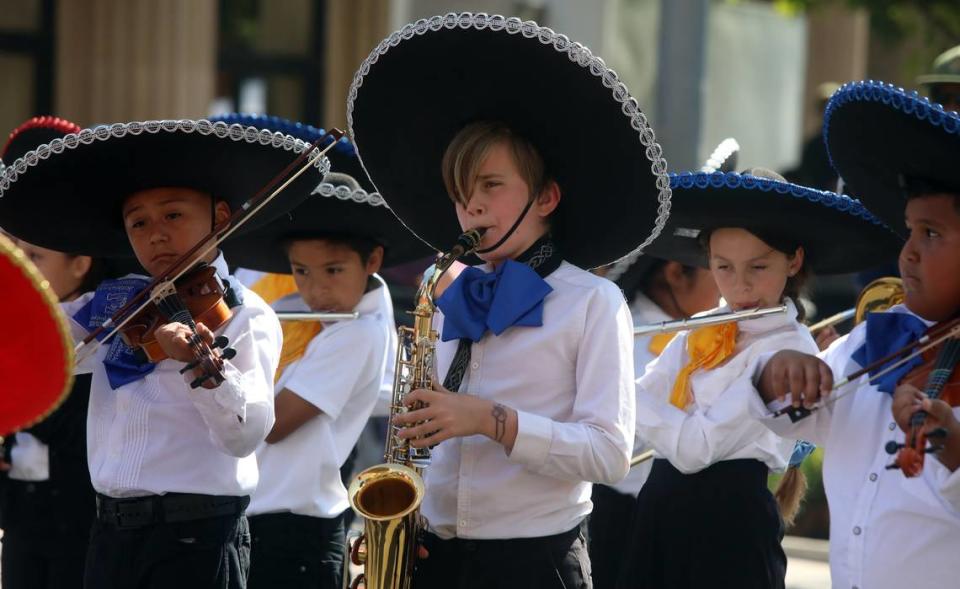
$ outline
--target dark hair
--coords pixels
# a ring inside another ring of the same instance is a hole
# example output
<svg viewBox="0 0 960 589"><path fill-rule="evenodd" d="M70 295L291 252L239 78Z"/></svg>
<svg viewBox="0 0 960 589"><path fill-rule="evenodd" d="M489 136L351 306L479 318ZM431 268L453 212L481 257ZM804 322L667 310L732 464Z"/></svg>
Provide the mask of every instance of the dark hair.
<svg viewBox="0 0 960 589"><path fill-rule="evenodd" d="M899 180L904 197L907 201L936 195L948 195L952 197L955 211L960 215L960 188L934 180L900 175Z"/></svg>
<svg viewBox="0 0 960 589"><path fill-rule="evenodd" d="M336 245L340 245L348 248L357 253L361 259L361 263L366 264L373 252L378 246L382 247L386 250L384 244L372 238L349 233L337 232L321 232L319 233L313 233L289 236L284 239L282 243L284 250L288 252L291 244L296 241L307 240L311 240L324 241Z"/></svg>
<svg viewBox="0 0 960 589"><path fill-rule="evenodd" d="M783 292L783 296L792 299L797 310L797 320L801 322L806 318L806 311L800 300L800 295L805 289L811 277L808 267L808 260L806 258L797 273L792 276L788 277ZM780 235L770 234L764 230L747 227L739 227L753 235L775 250L791 258L795 255L797 249L803 245L791 237ZM700 244L709 257L709 244L712 233L720 227L702 230L698 237Z"/></svg>

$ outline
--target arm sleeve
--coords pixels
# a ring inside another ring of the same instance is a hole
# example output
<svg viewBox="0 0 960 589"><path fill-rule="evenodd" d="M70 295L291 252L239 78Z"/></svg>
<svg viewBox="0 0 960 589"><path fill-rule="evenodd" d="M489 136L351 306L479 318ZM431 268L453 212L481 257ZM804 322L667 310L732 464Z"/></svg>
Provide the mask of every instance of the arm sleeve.
<svg viewBox="0 0 960 589"><path fill-rule="evenodd" d="M777 435L787 438L806 440L826 448L835 409L835 403L828 403L796 422L792 422L788 415L773 417L773 412L789 404L789 395L786 402L775 401L766 405L757 390L755 395L750 400L750 408L751 414ZM835 379L843 378L850 356L863 342L865 327L861 325L855 328L853 332L837 340L827 349L816 355L830 367ZM763 370L775 352L768 352L761 355L754 364L753 383L758 383ZM859 386L856 381L830 394L850 394L847 388Z"/></svg>
<svg viewBox="0 0 960 589"><path fill-rule="evenodd" d="M527 412L518 411L518 432L509 460L525 465L533 471L560 479L612 484L626 477L633 445L635 410L632 319L621 293L613 284L606 284L594 292L587 311L578 351L576 370L576 397L569 422L561 422Z"/></svg>
<svg viewBox="0 0 960 589"><path fill-rule="evenodd" d="M266 436L274 424L273 378L279 362L282 334L276 315L268 309L244 306L217 334L226 336L237 353L233 359L224 362L225 381L213 389L202 388L190 389L191 400L209 428L211 441L221 451L231 456L242 457L249 455ZM187 378L183 386L188 387Z"/></svg>

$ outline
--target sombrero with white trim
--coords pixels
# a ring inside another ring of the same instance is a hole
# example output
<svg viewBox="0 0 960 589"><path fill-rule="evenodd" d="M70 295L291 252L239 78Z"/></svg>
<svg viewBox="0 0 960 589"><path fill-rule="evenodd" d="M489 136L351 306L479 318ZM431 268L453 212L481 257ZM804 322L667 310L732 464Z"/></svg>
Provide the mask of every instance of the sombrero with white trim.
<svg viewBox="0 0 960 589"><path fill-rule="evenodd" d="M136 191L161 187L186 187L207 193L237 209L309 147L308 143L290 136L248 126L214 123L203 119L119 123L81 130L36 147L14 161L8 162L0 178L0 226L32 244L60 251L107 257L133 256L121 219L122 202ZM325 158L318 158L312 167L258 213L235 236L261 225L296 205L322 179L330 164Z"/></svg>
<svg viewBox="0 0 960 589"><path fill-rule="evenodd" d="M670 187L662 151L644 114L618 76L586 47L534 22L479 13L453 13L411 23L382 41L360 65L348 94L348 125L366 171L379 192L409 229L436 249L448 249L461 232L452 203L443 185L441 170L442 154L457 132L469 123L486 120L502 122L531 142L543 156L549 175L558 181L563 199L552 218L554 238L567 260L586 269L610 263L653 241L669 214Z"/></svg>

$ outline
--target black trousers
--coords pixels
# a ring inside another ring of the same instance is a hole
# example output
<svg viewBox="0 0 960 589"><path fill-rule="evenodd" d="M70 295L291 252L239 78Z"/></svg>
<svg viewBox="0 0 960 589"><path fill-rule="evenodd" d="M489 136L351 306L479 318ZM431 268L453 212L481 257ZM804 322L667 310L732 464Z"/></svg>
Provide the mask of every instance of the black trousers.
<svg viewBox="0 0 960 589"><path fill-rule="evenodd" d="M585 528L583 524L556 536L497 540L469 540L459 539L443 540L432 534L426 534L424 544L430 554L428 559L418 561L414 574L413 589L588 589L592 588L589 556L586 549Z"/></svg>
<svg viewBox="0 0 960 589"><path fill-rule="evenodd" d="M594 484L592 498L593 510L588 519L588 545L593 574L594 589L611 589L615 587L625 553L630 545L632 537L632 528L636 507L636 496L623 494L609 486Z"/></svg>
<svg viewBox="0 0 960 589"><path fill-rule="evenodd" d="M768 468L758 460L734 460L719 462L697 473L687 475L679 472L665 460L654 460L650 476L639 493L631 547L625 556L618 586L622 588L675 589L713 587L728 587L740 589L783 589L785 582L786 558L781 546L784 529L776 502L766 485Z"/></svg>
<svg viewBox="0 0 960 589"><path fill-rule="evenodd" d="M287 513L251 515L250 524L253 543L251 568L248 587L252 589L341 589L345 534L342 515L335 518L320 518Z"/></svg>
<svg viewBox="0 0 960 589"><path fill-rule="evenodd" d="M99 519L93 523L86 563L85 588L93 589L245 589L250 563L250 534L246 517L241 513L174 522L158 522L138 527L119 527Z"/></svg>

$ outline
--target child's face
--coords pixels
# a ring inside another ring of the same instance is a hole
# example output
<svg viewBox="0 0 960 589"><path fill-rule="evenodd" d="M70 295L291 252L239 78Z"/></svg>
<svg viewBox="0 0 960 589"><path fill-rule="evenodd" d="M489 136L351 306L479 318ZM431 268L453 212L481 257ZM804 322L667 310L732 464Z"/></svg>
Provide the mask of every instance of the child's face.
<svg viewBox="0 0 960 589"><path fill-rule="evenodd" d="M721 228L711 233L709 245L711 271L721 294L733 310L761 307L771 307L781 304L784 289L788 278L796 274L803 265L803 251L800 247L792 258L772 248L747 230L736 228Z"/></svg>
<svg viewBox="0 0 960 589"><path fill-rule="evenodd" d="M720 293L715 280L710 270L701 268L695 268L692 273L684 272L681 265L680 270L681 281L673 291L678 306L685 312L693 314L705 311L716 307L719 301Z"/></svg>
<svg viewBox="0 0 960 589"><path fill-rule="evenodd" d="M955 196L947 194L935 194L910 199L906 206L906 223L910 235L900 254L899 265L905 291L905 303L913 312L930 321L941 321L954 317L960 308L960 216L955 207Z"/></svg>
<svg viewBox="0 0 960 589"><path fill-rule="evenodd" d="M23 241L18 241L17 245L37 268L48 282L59 300L63 301L66 297L81 294L76 292L81 285L92 264L92 259L87 256L73 256L33 245Z"/></svg>
<svg viewBox="0 0 960 589"><path fill-rule="evenodd" d="M530 198L530 188L518 170L509 147L505 142L492 147L481 165L467 205L456 202L456 212L463 231L482 227L487 228L480 249L491 247L506 234L517 220ZM516 230L505 243L492 252L480 255L481 259L496 264L507 259L515 259L548 231L547 219L559 203L560 195L556 183L551 183L539 196Z"/></svg>
<svg viewBox="0 0 960 589"><path fill-rule="evenodd" d="M364 265L360 254L346 245L323 240L297 240L290 244L287 251L293 275L300 294L311 310L317 312L352 312L363 296L370 276L379 270L383 257L383 249L379 247L375 248Z"/></svg>
<svg viewBox="0 0 960 589"><path fill-rule="evenodd" d="M144 190L136 193L126 199L123 206L123 221L128 238L138 260L151 276L159 275L212 230L211 208L218 223L226 220L230 214L228 204L219 202L212 208L210 195L192 189L169 187ZM212 262L218 253L216 249L204 256L203 261Z"/></svg>

